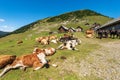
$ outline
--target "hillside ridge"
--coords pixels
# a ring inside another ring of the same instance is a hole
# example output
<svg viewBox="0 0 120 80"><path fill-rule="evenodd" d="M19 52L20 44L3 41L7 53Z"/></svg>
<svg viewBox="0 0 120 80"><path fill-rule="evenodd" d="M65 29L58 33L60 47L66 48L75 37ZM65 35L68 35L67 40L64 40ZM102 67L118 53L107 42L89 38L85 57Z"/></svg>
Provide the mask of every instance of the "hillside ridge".
<svg viewBox="0 0 120 80"><path fill-rule="evenodd" d="M70 21L74 19L74 20L78 19L82 19L83 17L92 16L103 16L107 18L109 18L109 17L96 12L88 9L84 9L86 10L80 10L69 12L56 16L43 19L35 21L35 22L28 24L12 32L12 33L16 33L14 34L18 33L22 33L30 29L31 28L33 28L35 24L48 23L54 22L58 23L66 21Z"/></svg>

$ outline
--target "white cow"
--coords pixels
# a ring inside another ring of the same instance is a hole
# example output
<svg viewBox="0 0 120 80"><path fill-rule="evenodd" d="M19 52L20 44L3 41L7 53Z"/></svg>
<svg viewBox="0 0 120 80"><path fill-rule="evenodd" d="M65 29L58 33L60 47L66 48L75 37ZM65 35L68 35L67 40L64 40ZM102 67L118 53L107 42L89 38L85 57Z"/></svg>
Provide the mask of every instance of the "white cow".
<svg viewBox="0 0 120 80"><path fill-rule="evenodd" d="M75 40L70 40L68 41L67 41L59 46L57 49L63 49L74 50L78 50L75 46L82 43L81 42L79 39L79 41Z"/></svg>

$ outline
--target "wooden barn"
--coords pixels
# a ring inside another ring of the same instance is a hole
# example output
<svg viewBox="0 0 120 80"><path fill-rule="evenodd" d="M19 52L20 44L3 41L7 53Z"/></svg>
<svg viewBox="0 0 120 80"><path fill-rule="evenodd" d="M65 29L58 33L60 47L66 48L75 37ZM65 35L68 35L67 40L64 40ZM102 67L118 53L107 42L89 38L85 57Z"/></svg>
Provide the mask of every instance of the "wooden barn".
<svg viewBox="0 0 120 80"><path fill-rule="evenodd" d="M68 28L64 26L60 26L58 29L58 32L68 32Z"/></svg>
<svg viewBox="0 0 120 80"><path fill-rule="evenodd" d="M68 32L73 32L71 33L75 32L77 32L75 31L77 30L72 27L71 26L68 30Z"/></svg>
<svg viewBox="0 0 120 80"><path fill-rule="evenodd" d="M115 19L101 26L96 29L99 30L97 29L105 30L116 30L120 29L120 18L116 19Z"/></svg>
<svg viewBox="0 0 120 80"><path fill-rule="evenodd" d="M83 31L83 28L79 26L76 28L76 32L80 32Z"/></svg>

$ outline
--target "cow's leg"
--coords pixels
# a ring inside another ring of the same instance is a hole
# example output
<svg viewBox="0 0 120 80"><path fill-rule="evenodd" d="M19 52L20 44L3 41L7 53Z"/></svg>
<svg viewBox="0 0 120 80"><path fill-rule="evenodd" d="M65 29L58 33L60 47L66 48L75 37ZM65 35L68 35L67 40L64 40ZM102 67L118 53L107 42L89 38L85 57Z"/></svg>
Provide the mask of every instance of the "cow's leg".
<svg viewBox="0 0 120 80"><path fill-rule="evenodd" d="M12 69L12 66L9 65L6 67L5 68L0 74L0 77L2 77L5 73L11 69Z"/></svg>
<svg viewBox="0 0 120 80"><path fill-rule="evenodd" d="M34 70L37 70L43 67L45 65L39 62L35 62L33 65Z"/></svg>
<svg viewBox="0 0 120 80"><path fill-rule="evenodd" d="M25 68L27 67L23 66L19 68L24 71L27 69Z"/></svg>
<svg viewBox="0 0 120 80"><path fill-rule="evenodd" d="M22 64L17 64L13 65L9 65L6 67L4 69L0 74L0 78L1 77L8 71L12 69L18 68L22 66Z"/></svg>
<svg viewBox="0 0 120 80"><path fill-rule="evenodd" d="M57 49L63 49L63 46L65 45L61 44Z"/></svg>

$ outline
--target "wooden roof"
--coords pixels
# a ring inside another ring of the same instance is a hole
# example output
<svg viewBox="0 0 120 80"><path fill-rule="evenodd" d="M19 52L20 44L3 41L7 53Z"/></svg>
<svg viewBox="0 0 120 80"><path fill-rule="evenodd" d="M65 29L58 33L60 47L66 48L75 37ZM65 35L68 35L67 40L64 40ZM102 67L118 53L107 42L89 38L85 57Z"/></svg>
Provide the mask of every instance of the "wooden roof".
<svg viewBox="0 0 120 80"><path fill-rule="evenodd" d="M68 30L68 28L64 26L60 26L58 29L58 31L61 27L62 28L66 30Z"/></svg>
<svg viewBox="0 0 120 80"><path fill-rule="evenodd" d="M120 18L118 18L113 20L112 20L105 24L97 28L98 29L105 27L107 27L111 25L113 25L120 22Z"/></svg>

